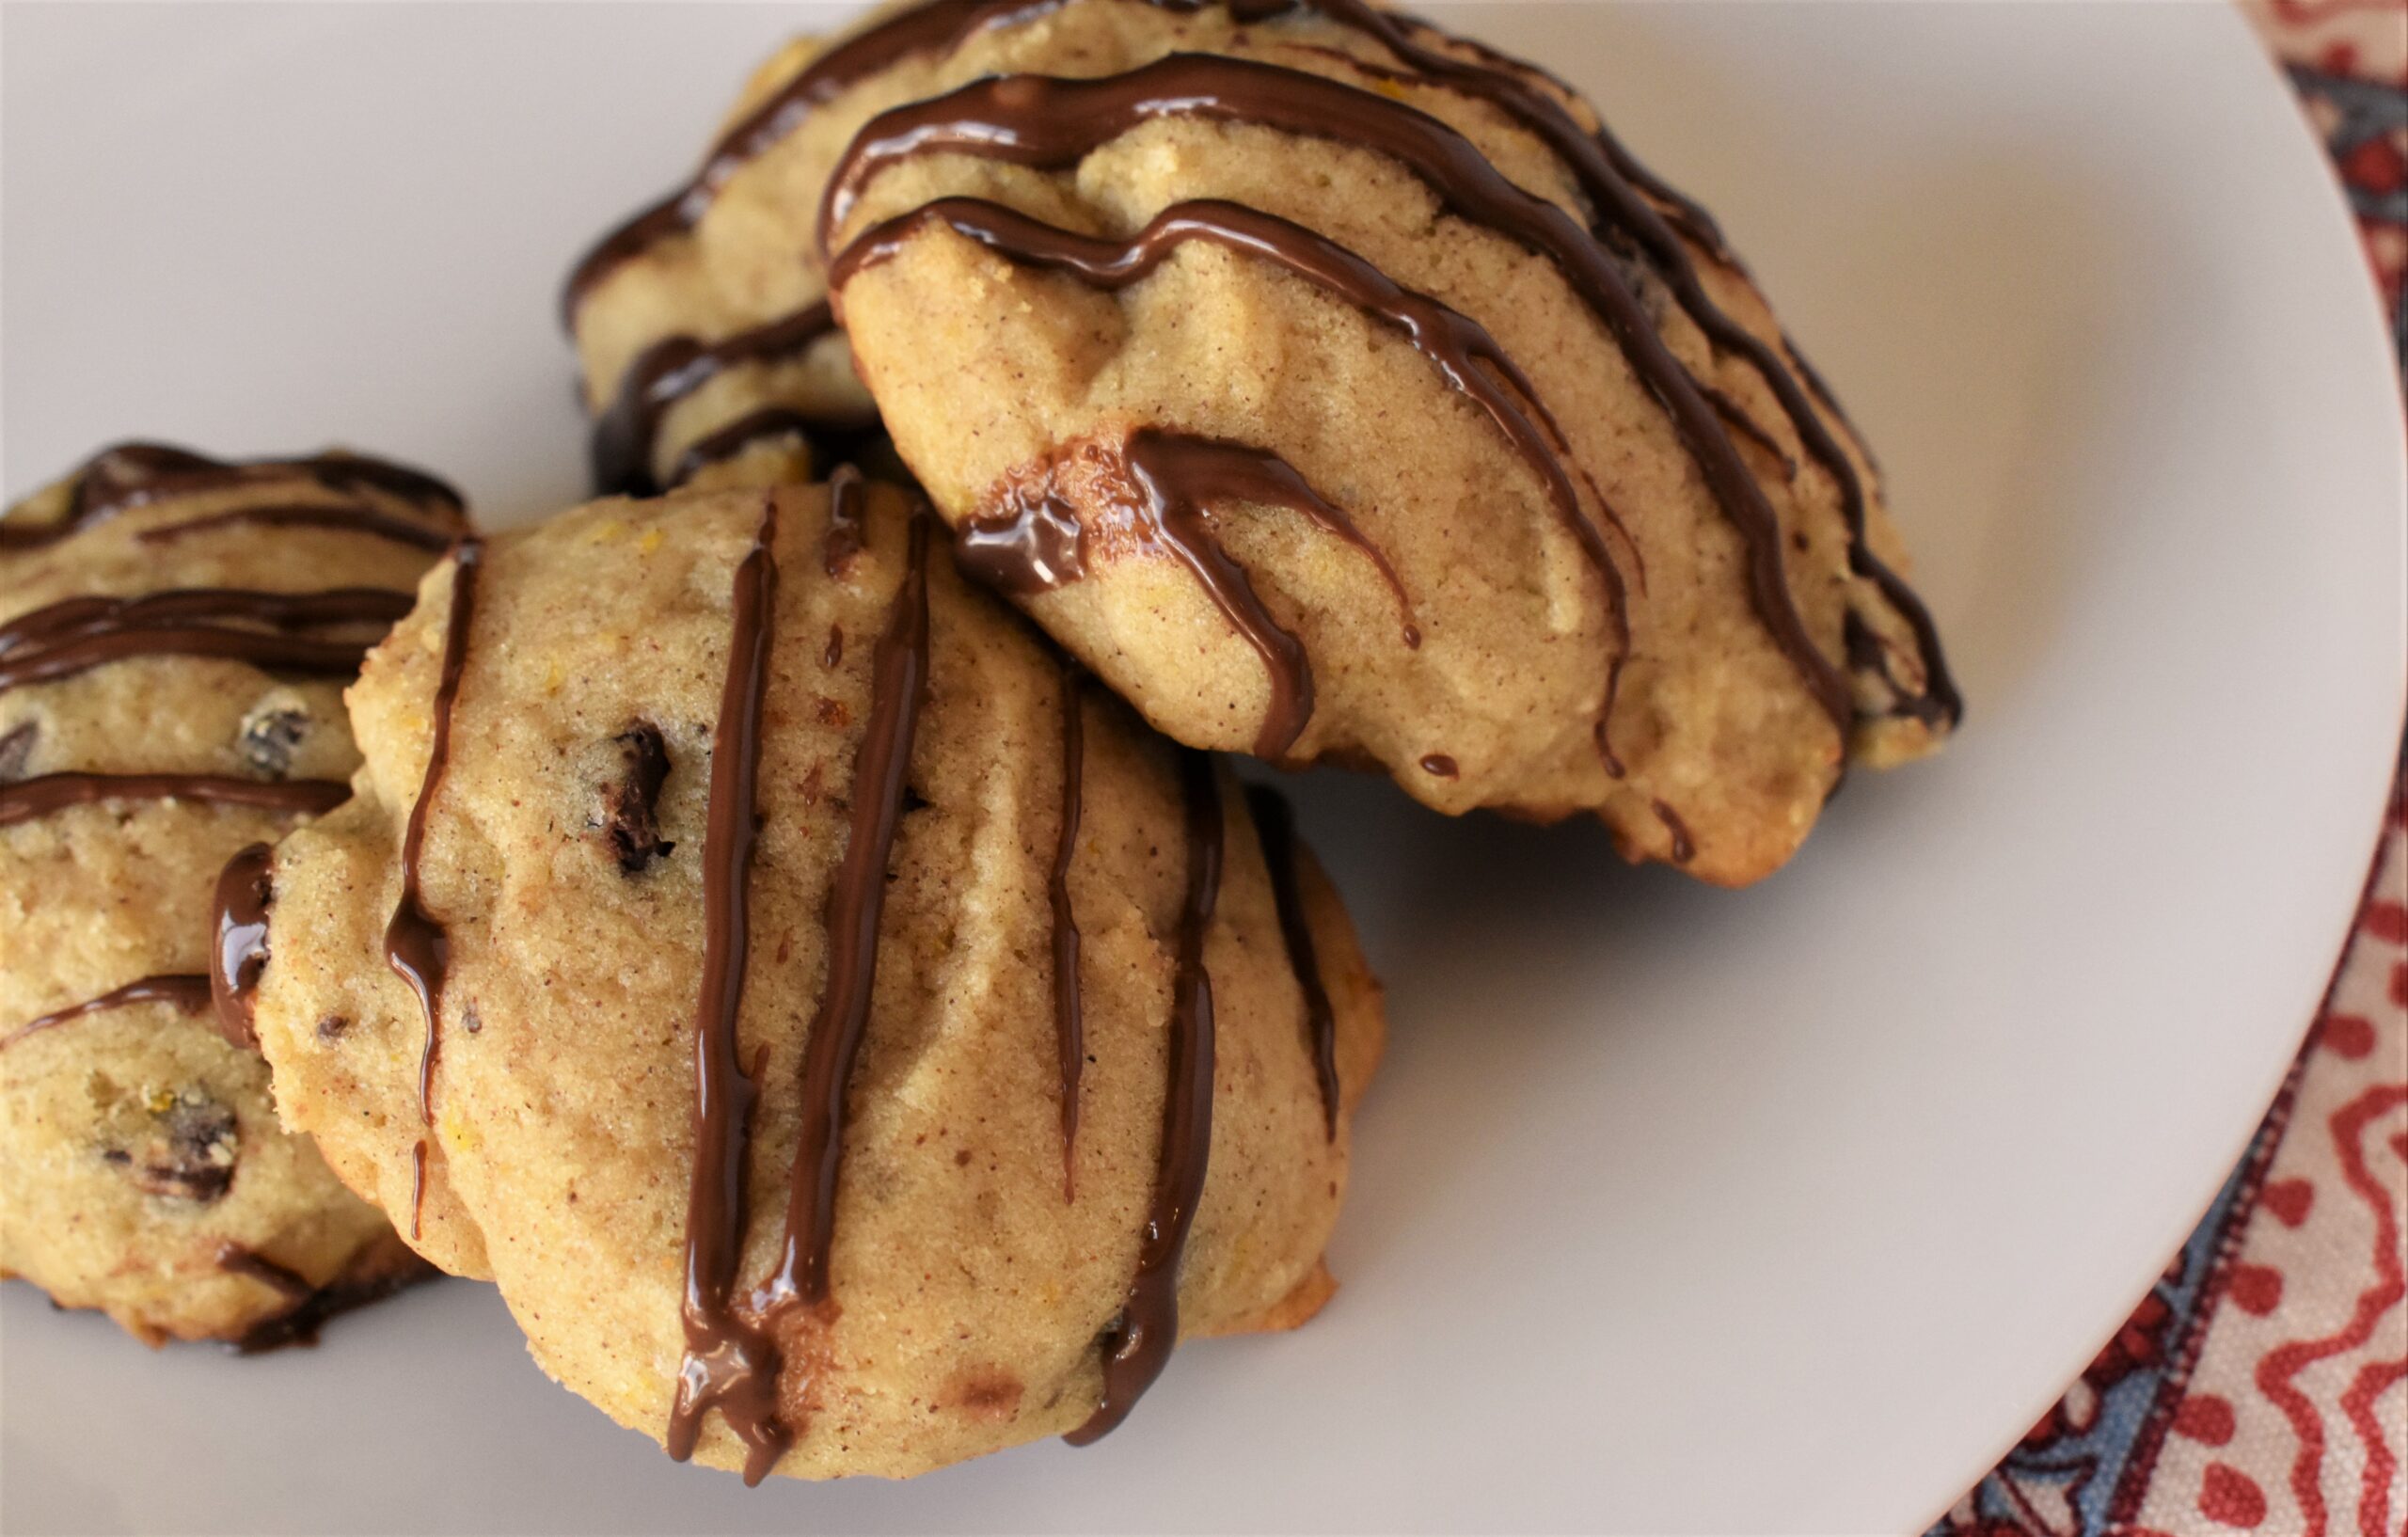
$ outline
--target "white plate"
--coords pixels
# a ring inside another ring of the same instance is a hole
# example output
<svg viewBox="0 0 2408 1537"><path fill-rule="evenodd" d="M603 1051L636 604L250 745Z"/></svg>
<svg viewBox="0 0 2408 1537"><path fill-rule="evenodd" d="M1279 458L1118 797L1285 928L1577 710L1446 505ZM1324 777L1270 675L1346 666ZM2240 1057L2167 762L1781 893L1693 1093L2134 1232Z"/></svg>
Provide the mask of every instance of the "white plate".
<svg viewBox="0 0 2408 1537"><path fill-rule="evenodd" d="M1441 822L1369 782L1311 782L1305 805L1391 987L1395 1048L1362 1125L1356 1193L1332 1256L1345 1290L1304 1332L1187 1350L1126 1428L1094 1450L1036 1446L918 1482L762 1488L679 1466L540 1378L493 1294L453 1282L342 1322L318 1353L241 1362L200 1348L149 1354L90 1317L53 1317L24 1286L5 1289L5 1523L11 1530L412 1531L1522 1529L1898 1531L1930 1518L2029 1424L2147 1287L2239 1152L2308 1019L2357 890L2400 723L2401 411L2362 261L2297 108L2237 17L2213 6L1479 7L1450 17L1591 87L1635 147L1717 208L1878 444L1972 704L1967 734L1941 762L1853 784L1793 869L1736 896L1617 867L1600 830ZM680 172L737 82L773 40L833 8L8 8L5 23L6 483L21 492L117 434L255 452L346 439L424 459L505 518L574 500L581 468L553 283L588 235Z"/></svg>

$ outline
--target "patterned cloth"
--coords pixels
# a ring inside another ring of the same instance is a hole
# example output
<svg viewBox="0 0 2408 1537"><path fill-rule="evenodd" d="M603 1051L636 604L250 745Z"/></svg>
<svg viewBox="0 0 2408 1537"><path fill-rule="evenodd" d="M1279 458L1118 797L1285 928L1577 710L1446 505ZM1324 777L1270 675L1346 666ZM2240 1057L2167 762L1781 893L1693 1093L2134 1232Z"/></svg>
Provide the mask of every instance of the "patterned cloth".
<svg viewBox="0 0 2408 1537"><path fill-rule="evenodd" d="M2396 789L2358 918L2321 1012L2253 1145L2186 1245L2122 1329L2004 1463L1934 1527L1931 1537L2142 1537L2252 1531L2300 1537L2408 1533L2408 769ZM2251 0L2250 10L2279 55L2333 157L2355 211L2408 369L2402 275L2408 273L2408 0Z"/></svg>

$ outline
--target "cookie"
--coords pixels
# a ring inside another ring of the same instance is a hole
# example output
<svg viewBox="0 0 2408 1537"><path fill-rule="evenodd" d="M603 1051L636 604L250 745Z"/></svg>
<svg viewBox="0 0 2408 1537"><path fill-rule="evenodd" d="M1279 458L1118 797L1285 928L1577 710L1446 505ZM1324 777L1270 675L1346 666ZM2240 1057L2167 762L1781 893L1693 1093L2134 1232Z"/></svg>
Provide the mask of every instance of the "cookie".
<svg viewBox="0 0 2408 1537"><path fill-rule="evenodd" d="M495 1279L548 1373L679 1456L759 1476L906 1475L1047 1434L1106 1431L1161 1370L1174 1339L1299 1323L1330 1291L1320 1259L1346 1180L1350 1115L1380 1048L1380 999L1337 897L1276 812L1259 821L1223 769L1159 737L953 567L934 515L848 469L832 484L606 500L465 549L369 662L349 701L366 763L353 801L282 840L267 865L266 960L245 993L290 1123L447 1271Z"/></svg>
<svg viewBox="0 0 2408 1537"><path fill-rule="evenodd" d="M368 648L411 604L415 582L465 526L456 495L422 473L353 454L230 465L152 444L121 444L10 509L0 524L0 1103L8 1197L0 1206L0 1271L32 1280L62 1307L100 1308L141 1339L220 1339L257 1347L307 1337L325 1315L427 1273L373 1207L346 1192L309 1142L278 1128L264 1060L217 1031L210 998L213 896L229 857L340 802L357 762L340 696Z"/></svg>
<svg viewBox="0 0 2408 1537"><path fill-rule="evenodd" d="M800 322L842 319L856 366L904 459L968 544L974 565L1166 734L1195 746L1378 768L1438 810L1603 816L1624 851L1736 885L1781 865L1807 833L1849 759L1888 766L1932 751L1962 713L1929 617L1899 577L1905 562L1869 455L1703 211L1640 167L1570 89L1532 68L1359 0L1043 0L1032 6L935 0L891 13L825 52L776 60L693 182L597 246L570 285L581 350L597 400L655 374L680 335L719 357L751 357ZM778 392L748 363L680 397L696 420L739 415Z"/></svg>

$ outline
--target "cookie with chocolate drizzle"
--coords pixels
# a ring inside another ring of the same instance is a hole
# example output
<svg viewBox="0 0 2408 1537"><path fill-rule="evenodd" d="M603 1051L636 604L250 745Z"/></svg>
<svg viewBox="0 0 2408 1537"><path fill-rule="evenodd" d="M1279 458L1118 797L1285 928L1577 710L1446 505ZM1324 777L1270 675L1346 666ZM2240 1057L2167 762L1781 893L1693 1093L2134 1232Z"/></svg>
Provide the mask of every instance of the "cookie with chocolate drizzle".
<svg viewBox="0 0 2408 1537"><path fill-rule="evenodd" d="M65 1307L101 1308L140 1339L216 1339L254 1348L307 1339L325 1316L429 1273L374 1208L346 1191L308 1140L278 1128L264 1062L239 1034L221 1034L212 1002L209 911L228 859L341 801L357 761L340 697L368 649L411 606L416 581L465 526L457 495L423 473L356 454L229 463L151 443L111 447L0 517L0 1129L9 1192L0 1206L0 1272L25 1276Z"/></svg>
<svg viewBox="0 0 2408 1537"><path fill-rule="evenodd" d="M1731 885L1761 878L1795 851L1850 761L1890 766L1936 749L1962 714L1931 619L1910 590L1872 459L1704 212L1640 165L1574 92L1534 68L1361 0L919 0L817 53L791 52L762 75L692 181L606 238L577 267L565 296L598 407L597 464L640 487L697 431L770 407L808 412L765 363L807 330L833 368L837 320L897 449L988 578L1168 735L1197 747L1378 766L1434 808L1603 816L1624 849Z"/></svg>
<svg viewBox="0 0 2408 1537"><path fill-rule="evenodd" d="M459 550L349 696L366 763L356 799L276 846L260 964L245 985L285 1113L443 1269L497 1280L547 1371L677 1456L761 1476L906 1475L1048 1434L1092 1440L1129 1414L1180 1338L1299 1323L1330 1291L1320 1259L1346 1182L1351 1117L1380 1047L1381 1003L1337 896L1280 816L1259 820L1224 769L1160 737L954 567L941 523L915 498L841 468L831 483L607 500ZM247 954L249 907L233 900L222 928Z"/></svg>

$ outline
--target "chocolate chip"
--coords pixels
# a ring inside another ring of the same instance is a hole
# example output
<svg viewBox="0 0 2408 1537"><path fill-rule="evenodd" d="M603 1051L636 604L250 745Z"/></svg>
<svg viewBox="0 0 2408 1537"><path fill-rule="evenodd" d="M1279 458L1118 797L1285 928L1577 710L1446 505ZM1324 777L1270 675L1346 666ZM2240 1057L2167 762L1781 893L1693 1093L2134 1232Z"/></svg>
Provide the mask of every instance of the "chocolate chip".
<svg viewBox="0 0 2408 1537"><path fill-rule="evenodd" d="M335 1014L328 1014L321 1019L316 1025L316 1035L320 1040L329 1042L338 1040L352 1027L352 1021L346 1017Z"/></svg>
<svg viewBox="0 0 2408 1537"><path fill-rule="evenodd" d="M231 1108L187 1091L158 1116L159 1125L137 1157L116 1151L103 1155L110 1162L130 1165L132 1181L146 1194L208 1204L225 1196L236 1173L239 1147L239 1123Z"/></svg>
<svg viewBox="0 0 2408 1537"><path fill-rule="evenodd" d="M639 874L656 858L667 857L675 845L660 837L657 816L657 799L671 768L663 734L650 722L637 721L612 739L620 752L623 767L620 778L600 787L601 816L594 823L623 873Z"/></svg>
<svg viewBox="0 0 2408 1537"><path fill-rule="evenodd" d="M28 719L0 735L0 784L24 778L39 730L38 722Z"/></svg>
<svg viewBox="0 0 2408 1537"><path fill-rule="evenodd" d="M291 706L263 706L244 719L237 745L244 761L269 780L282 780L289 772L295 753L309 735L312 723L307 712Z"/></svg>

